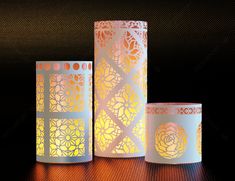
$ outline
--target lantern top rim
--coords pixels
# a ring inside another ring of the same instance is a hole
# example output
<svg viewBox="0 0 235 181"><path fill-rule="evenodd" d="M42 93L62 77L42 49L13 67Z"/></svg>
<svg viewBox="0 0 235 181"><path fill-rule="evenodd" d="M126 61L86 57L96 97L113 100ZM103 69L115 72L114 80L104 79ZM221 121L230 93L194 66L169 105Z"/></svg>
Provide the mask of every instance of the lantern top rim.
<svg viewBox="0 0 235 181"><path fill-rule="evenodd" d="M148 24L147 21L137 20L103 20L99 21L95 21L94 23L94 27L95 31L97 29L144 29L148 30L147 29Z"/></svg>

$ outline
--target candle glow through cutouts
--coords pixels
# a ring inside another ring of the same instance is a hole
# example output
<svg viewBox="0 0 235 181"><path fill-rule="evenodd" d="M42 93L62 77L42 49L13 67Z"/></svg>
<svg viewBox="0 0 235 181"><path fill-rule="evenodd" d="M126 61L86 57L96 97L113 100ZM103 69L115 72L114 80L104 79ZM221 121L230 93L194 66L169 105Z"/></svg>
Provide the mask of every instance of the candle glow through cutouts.
<svg viewBox="0 0 235 181"><path fill-rule="evenodd" d="M95 155L106 157L131 157L144 156L144 126L145 114L144 107L147 100L147 23L142 21L100 21L95 23L94 31L95 37L95 119Z"/></svg>
<svg viewBox="0 0 235 181"><path fill-rule="evenodd" d="M146 122L146 153L145 160L148 162L160 163L171 164L177 164L188 163L201 162L201 104L193 103L150 103L146 105L146 114L147 118L145 122Z"/></svg>
<svg viewBox="0 0 235 181"><path fill-rule="evenodd" d="M36 149L37 161L51 163L67 163L86 162L92 160L92 62L86 61L38 61L36 64L36 141Z"/></svg>

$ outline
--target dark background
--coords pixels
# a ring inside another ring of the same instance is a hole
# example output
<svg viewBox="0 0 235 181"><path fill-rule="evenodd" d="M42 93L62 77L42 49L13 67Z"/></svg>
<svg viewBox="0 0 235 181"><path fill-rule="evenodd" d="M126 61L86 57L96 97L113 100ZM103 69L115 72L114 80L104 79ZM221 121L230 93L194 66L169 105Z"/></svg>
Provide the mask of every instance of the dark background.
<svg viewBox="0 0 235 181"><path fill-rule="evenodd" d="M171 2L167 0L155 1L93 1L59 1L43 2L31 0L27 1L12 1L0 0L0 107L1 111L0 124L1 162L5 170L0 170L10 176L15 176L19 178L28 173L35 161L35 60L69 60L74 59L93 60L93 22L97 20L144 20L148 22L148 102L157 102L175 101L184 102L201 102L203 106L203 163L208 173L223 178L229 173L227 163L233 158L232 139L233 129L231 125L234 121L234 106L231 102L234 92L234 68L232 64L234 52L232 48L232 39L234 39L234 19L232 15L235 4L228 1L208 0L184 0Z"/></svg>

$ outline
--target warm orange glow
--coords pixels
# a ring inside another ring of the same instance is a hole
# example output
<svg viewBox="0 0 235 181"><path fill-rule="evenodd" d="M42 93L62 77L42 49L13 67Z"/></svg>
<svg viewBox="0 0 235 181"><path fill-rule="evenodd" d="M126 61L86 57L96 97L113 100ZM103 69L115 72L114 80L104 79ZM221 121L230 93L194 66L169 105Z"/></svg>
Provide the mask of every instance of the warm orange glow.
<svg viewBox="0 0 235 181"><path fill-rule="evenodd" d="M95 154L99 156L116 157L131 157L144 156L144 116L145 118L144 106L147 101L147 22L141 21L99 21L95 23L95 78L95 134L96 132L95 141L96 147ZM103 131L100 127L101 123L108 121L108 125L103 126L105 129L104 133L100 132ZM102 116L105 112L106 116Z"/></svg>
<svg viewBox="0 0 235 181"><path fill-rule="evenodd" d="M197 150L200 155L202 154L202 149L201 151L202 147L201 144L202 146L202 124L200 123L197 129L197 140L196 144L198 144L196 146Z"/></svg>
<svg viewBox="0 0 235 181"><path fill-rule="evenodd" d="M181 127L175 123L171 123L171 122L159 126L156 131L155 146L156 149L161 156L168 159L177 158L181 157L185 151L186 150L187 142L187 136L185 130Z"/></svg>
<svg viewBox="0 0 235 181"><path fill-rule="evenodd" d="M182 181L197 180L208 180L212 179L212 177L205 166L201 163L182 165L167 165L151 164L144 162L144 158L136 159L110 159L100 158L96 157L93 162L80 164L68 165L58 165L48 164L36 163L27 178L27 180L41 181L46 180L50 180L54 181L65 180L73 181L82 180L99 180L103 181L110 180L166 180L173 181L178 180Z"/></svg>

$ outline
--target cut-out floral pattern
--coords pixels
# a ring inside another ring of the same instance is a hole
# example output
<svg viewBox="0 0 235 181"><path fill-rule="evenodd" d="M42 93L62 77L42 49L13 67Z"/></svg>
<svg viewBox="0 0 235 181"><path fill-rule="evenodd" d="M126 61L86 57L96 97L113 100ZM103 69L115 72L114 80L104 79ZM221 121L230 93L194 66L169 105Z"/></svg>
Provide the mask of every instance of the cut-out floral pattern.
<svg viewBox="0 0 235 181"><path fill-rule="evenodd" d="M136 115L140 110L141 106L142 106L138 96L137 95L128 83L123 88L118 91L118 92L107 104L108 107L121 122L126 126L130 125L131 123L134 119Z"/></svg>
<svg viewBox="0 0 235 181"><path fill-rule="evenodd" d="M111 27L111 23L109 22L100 22L100 27L103 27L101 28L97 31L95 31L95 34L96 40L100 47L106 47L106 46L109 40L110 41L112 39L115 33L110 27Z"/></svg>
<svg viewBox="0 0 235 181"><path fill-rule="evenodd" d="M43 112L44 110L44 78L42 74L37 74L36 77L36 108L37 112Z"/></svg>
<svg viewBox="0 0 235 181"><path fill-rule="evenodd" d="M93 130L92 125L92 119L89 119L89 155L92 155L92 128Z"/></svg>
<svg viewBox="0 0 235 181"><path fill-rule="evenodd" d="M37 156L44 156L44 119L42 118L37 118L36 121L36 152Z"/></svg>
<svg viewBox="0 0 235 181"><path fill-rule="evenodd" d="M159 154L160 155L165 158L168 159L178 158L182 156L186 149L187 143L187 135L184 129L180 126L175 123L169 122L171 123L166 123L159 126L156 131L155 142L155 147L157 151Z"/></svg>
<svg viewBox="0 0 235 181"><path fill-rule="evenodd" d="M122 38L113 43L110 50L110 56L125 73L127 73L137 65L142 57L143 53L143 51L138 42L129 31L127 31L123 34Z"/></svg>
<svg viewBox="0 0 235 181"><path fill-rule="evenodd" d="M104 99L116 85L120 82L121 78L119 74L104 60L106 59L102 59L98 66L97 67L95 73L95 82L97 93L99 94L100 98Z"/></svg>
<svg viewBox="0 0 235 181"><path fill-rule="evenodd" d="M92 112L92 74L90 74L88 75L89 83L89 89L88 87L89 91L89 111Z"/></svg>
<svg viewBox="0 0 235 181"><path fill-rule="evenodd" d="M202 138L202 124L200 123L197 129L197 134L196 147L199 155L200 154L201 156L201 151L202 147L201 149L202 142L201 144Z"/></svg>
<svg viewBox="0 0 235 181"><path fill-rule="evenodd" d="M142 64L141 68L134 74L133 79L135 83L139 86L143 93L145 98L147 99L147 60L145 60Z"/></svg>
<svg viewBox="0 0 235 181"><path fill-rule="evenodd" d="M84 110L84 76L81 74L68 74L70 75L62 74L51 74L50 77L50 112L80 112Z"/></svg>
<svg viewBox="0 0 235 181"><path fill-rule="evenodd" d="M95 127L95 138L98 145L101 151L103 151L110 145L117 136L119 136L122 131L121 130L113 120L108 116L104 110L102 110L99 115L97 119L96 118Z"/></svg>
<svg viewBox="0 0 235 181"><path fill-rule="evenodd" d="M112 151L112 153L123 154L137 153L139 152L138 148L135 144L129 137L125 137Z"/></svg>
<svg viewBox="0 0 235 181"><path fill-rule="evenodd" d="M53 157L64 157L83 156L85 153L85 148L84 127L84 123L82 119L51 119L50 122L50 156Z"/></svg>
<svg viewBox="0 0 235 181"><path fill-rule="evenodd" d="M133 134L140 140L141 140L142 143L144 143L145 139L145 124L144 119L140 119L136 124L132 131Z"/></svg>

